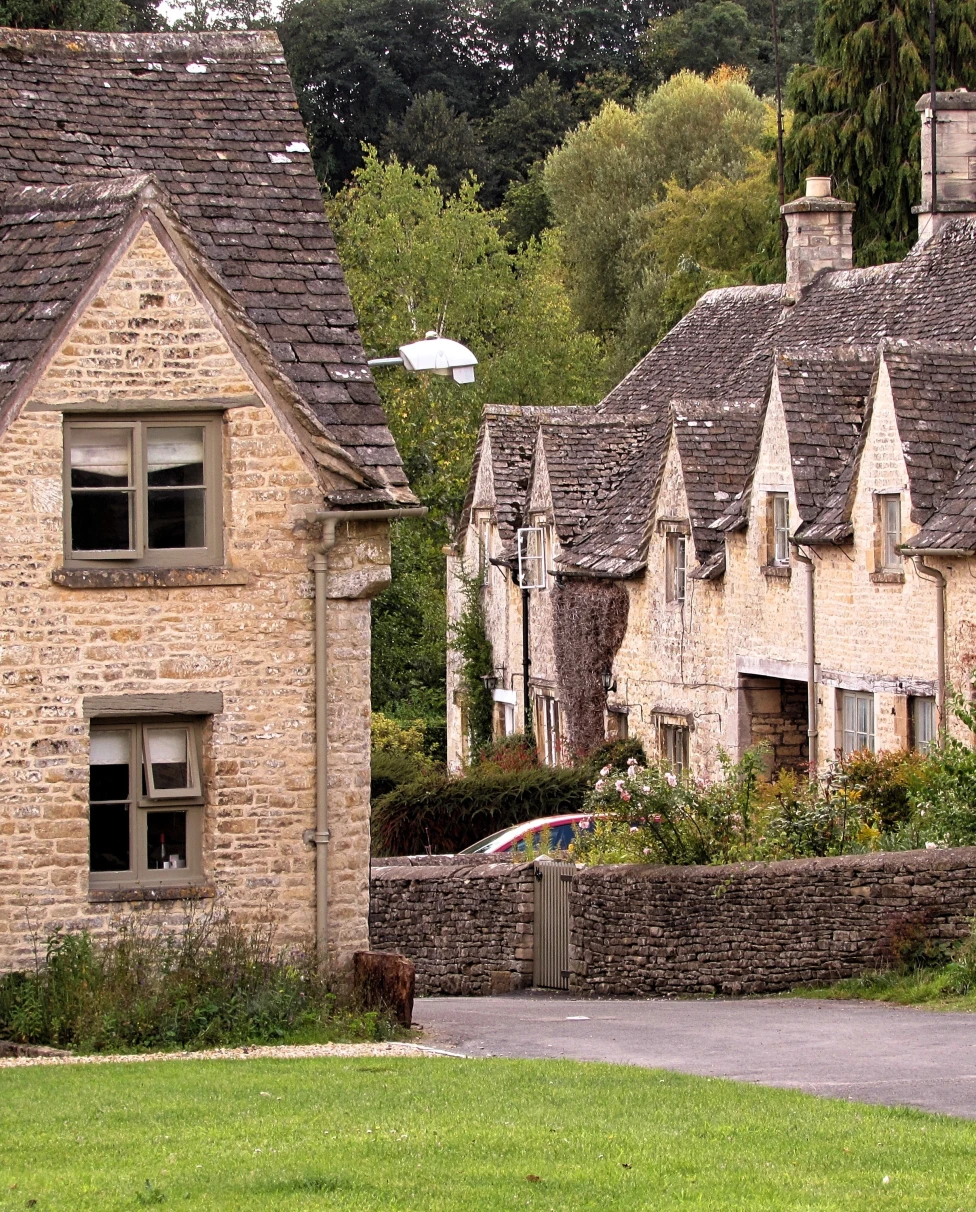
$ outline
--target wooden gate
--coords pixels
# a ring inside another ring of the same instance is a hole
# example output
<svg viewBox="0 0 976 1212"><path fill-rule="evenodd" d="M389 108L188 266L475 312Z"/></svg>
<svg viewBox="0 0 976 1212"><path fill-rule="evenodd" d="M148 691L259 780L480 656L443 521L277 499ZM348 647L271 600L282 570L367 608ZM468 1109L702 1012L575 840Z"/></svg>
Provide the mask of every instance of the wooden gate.
<svg viewBox="0 0 976 1212"><path fill-rule="evenodd" d="M569 989L569 892L575 868L572 863L542 860L535 863L534 974L534 985L541 988Z"/></svg>

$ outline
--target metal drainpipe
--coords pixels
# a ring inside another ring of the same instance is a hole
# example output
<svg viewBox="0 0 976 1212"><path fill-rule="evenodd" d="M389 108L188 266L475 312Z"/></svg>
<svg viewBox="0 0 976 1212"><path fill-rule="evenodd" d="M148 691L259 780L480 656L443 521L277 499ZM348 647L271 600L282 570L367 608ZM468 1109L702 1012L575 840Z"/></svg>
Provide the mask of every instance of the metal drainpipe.
<svg viewBox="0 0 976 1212"><path fill-rule="evenodd" d="M802 553L798 545L794 543L796 559L806 566L806 600L807 612L806 645L808 697L808 753L810 778L815 780L817 773L819 736L816 673L814 566L812 558Z"/></svg>
<svg viewBox="0 0 976 1212"><path fill-rule="evenodd" d="M946 686L945 647L945 595L946 581L942 572L924 563L924 555L913 555L912 560L918 575L935 583L937 588L936 601L936 654L937 666L936 705L939 730L944 727L944 713Z"/></svg>
<svg viewBox="0 0 976 1212"><path fill-rule="evenodd" d="M423 517L428 512L426 507L419 506L382 510L331 510L310 515L308 521L322 524L322 536L313 553L315 633L315 700L316 756L315 829L306 835L316 846L316 915L315 938L319 964L324 967L328 959L328 845L330 840L328 790L328 702L327 591L328 553L336 544L336 524L341 521L391 521L407 517Z"/></svg>

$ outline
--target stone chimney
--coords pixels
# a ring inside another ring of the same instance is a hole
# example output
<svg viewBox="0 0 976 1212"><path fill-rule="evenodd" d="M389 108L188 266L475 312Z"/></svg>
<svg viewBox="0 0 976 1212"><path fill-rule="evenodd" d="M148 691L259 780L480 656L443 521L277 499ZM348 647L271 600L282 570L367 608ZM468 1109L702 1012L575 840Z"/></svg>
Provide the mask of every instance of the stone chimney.
<svg viewBox="0 0 976 1212"><path fill-rule="evenodd" d="M924 93L917 103L916 110L922 114L921 151L922 185L921 206L914 208L919 218L919 239L926 240L937 235L942 225L952 219L962 216L976 216L976 94L961 89L954 92L936 92L937 121L936 126L936 198L933 210L931 140L932 120L931 93Z"/></svg>
<svg viewBox="0 0 976 1212"><path fill-rule="evenodd" d="M786 257L788 291L795 296L823 269L848 270L853 266L852 217L854 204L831 197L831 177L809 177L806 181L806 195L781 207L788 229Z"/></svg>

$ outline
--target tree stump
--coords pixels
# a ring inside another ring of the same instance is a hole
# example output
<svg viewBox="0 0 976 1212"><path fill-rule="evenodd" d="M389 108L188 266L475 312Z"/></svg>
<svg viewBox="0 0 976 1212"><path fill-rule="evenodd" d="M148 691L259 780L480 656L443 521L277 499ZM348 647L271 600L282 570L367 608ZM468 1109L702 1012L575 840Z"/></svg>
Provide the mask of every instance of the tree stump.
<svg viewBox="0 0 976 1212"><path fill-rule="evenodd" d="M360 951L353 954L353 973L354 991L358 1001L366 1008L388 1011L403 1027L411 1027L415 985L415 965L404 956L393 953Z"/></svg>

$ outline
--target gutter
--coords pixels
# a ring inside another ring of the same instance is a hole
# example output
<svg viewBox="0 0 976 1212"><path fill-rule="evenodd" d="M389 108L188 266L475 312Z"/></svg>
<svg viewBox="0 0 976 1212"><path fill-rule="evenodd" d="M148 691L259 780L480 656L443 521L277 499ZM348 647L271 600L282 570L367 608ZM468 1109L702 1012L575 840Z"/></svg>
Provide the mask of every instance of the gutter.
<svg viewBox="0 0 976 1212"><path fill-rule="evenodd" d="M945 727L944 714L946 686L945 635L945 597L946 581L942 572L924 563L923 557L928 551L908 551L918 575L936 584L936 658L937 663L936 708L940 732ZM948 555L953 553L945 549L934 554Z"/></svg>
<svg viewBox="0 0 976 1212"><path fill-rule="evenodd" d="M817 774L819 734L816 677L815 610L814 575L814 564L811 557L802 553L796 540L791 540L794 546L796 559L806 566L806 595L807 619L806 634L808 737L808 754L810 779L815 781Z"/></svg>
<svg viewBox="0 0 976 1212"><path fill-rule="evenodd" d="M321 541L314 547L311 567L314 575L315 663L315 828L305 833L305 840L314 843L316 851L315 892L316 917L315 922L315 941L319 965L324 969L328 960L328 847L330 839L328 785L328 697L327 594L328 552L336 545L336 524L342 521L392 521L404 518L425 516L428 511L423 505L390 509L376 509L330 510L309 515L308 522L322 525Z"/></svg>

